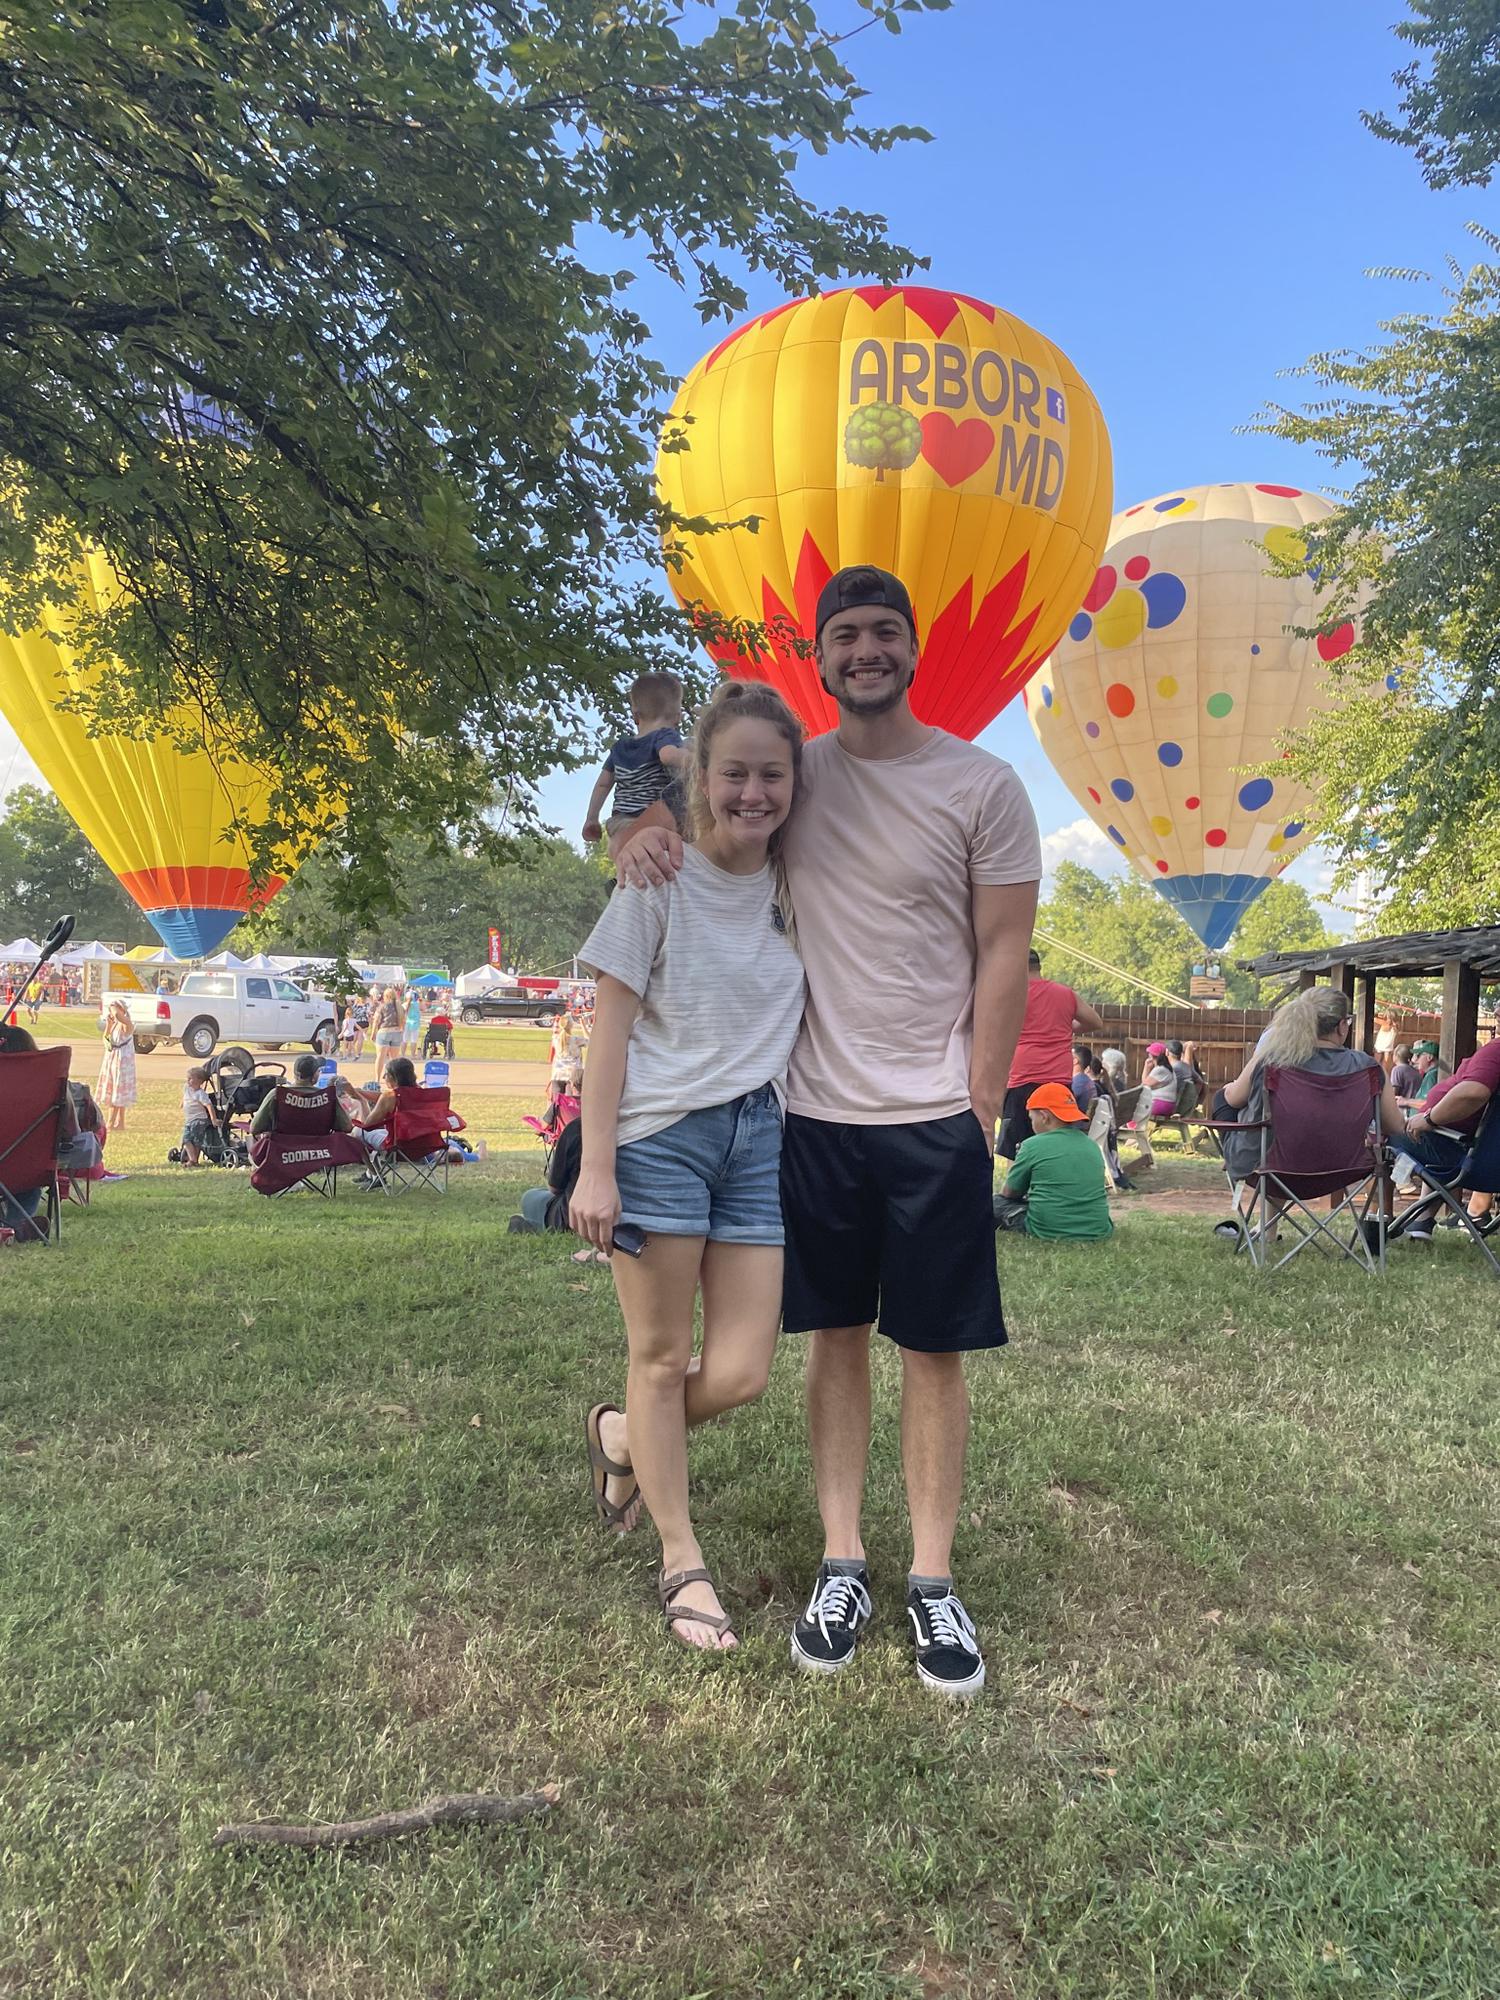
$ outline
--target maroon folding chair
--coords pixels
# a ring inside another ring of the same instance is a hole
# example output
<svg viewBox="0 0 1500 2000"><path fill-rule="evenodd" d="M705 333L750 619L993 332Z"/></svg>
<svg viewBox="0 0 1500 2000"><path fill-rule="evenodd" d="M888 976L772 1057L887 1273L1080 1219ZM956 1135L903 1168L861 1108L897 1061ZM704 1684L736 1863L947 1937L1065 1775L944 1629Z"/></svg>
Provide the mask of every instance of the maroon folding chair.
<svg viewBox="0 0 1500 2000"><path fill-rule="evenodd" d="M62 1205L58 1181L57 1160L65 1116L71 1047L0 1054L0 1195L16 1202L19 1196L41 1188L45 1205L42 1219L22 1217L11 1222L18 1239L60 1242Z"/></svg>
<svg viewBox="0 0 1500 2000"><path fill-rule="evenodd" d="M250 1185L258 1192L275 1199L297 1190L336 1199L338 1166L364 1164L366 1148L354 1134L337 1131L334 1126L334 1093L330 1086L277 1085L275 1129L252 1137L249 1146L251 1164Z"/></svg>
<svg viewBox="0 0 1500 2000"><path fill-rule="evenodd" d="M394 1194L424 1186L441 1195L448 1191L449 1165L448 1132L464 1129L464 1121L451 1111L449 1091L446 1087L398 1086L384 1145L370 1154L370 1165L385 1193Z"/></svg>
<svg viewBox="0 0 1500 2000"><path fill-rule="evenodd" d="M1383 1188L1388 1169L1387 1155L1374 1121L1374 1108L1384 1083L1383 1071L1373 1066L1338 1076L1269 1064L1262 1070L1269 1120L1233 1128L1260 1132L1260 1162L1246 1177L1252 1199L1242 1212L1237 1201L1233 1215L1243 1249L1257 1268L1274 1272L1314 1243L1325 1254L1354 1261L1372 1273L1385 1268L1385 1222ZM1279 1226L1284 1223L1297 1239L1277 1257ZM1339 1196L1327 1213L1316 1213L1310 1203ZM1230 1126L1202 1121L1217 1136ZM1353 1226L1348 1237L1341 1233L1341 1220Z"/></svg>

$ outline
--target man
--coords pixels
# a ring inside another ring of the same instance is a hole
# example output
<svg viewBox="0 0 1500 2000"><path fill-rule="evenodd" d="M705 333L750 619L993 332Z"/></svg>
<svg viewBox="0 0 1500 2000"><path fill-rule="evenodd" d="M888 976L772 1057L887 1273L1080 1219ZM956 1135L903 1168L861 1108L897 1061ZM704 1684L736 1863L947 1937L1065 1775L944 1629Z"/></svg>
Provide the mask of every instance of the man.
<svg viewBox="0 0 1500 2000"><path fill-rule="evenodd" d="M317 1053L307 1052L297 1055L293 1065L293 1083L299 1089L315 1088L323 1060ZM266 1093L256 1110L250 1128L252 1137L277 1130L277 1095L274 1089ZM353 1129L350 1115L335 1093L331 1092L332 1130L346 1133Z"/></svg>
<svg viewBox="0 0 1500 2000"><path fill-rule="evenodd" d="M811 1333L806 1386L814 1473L825 1536L825 1558L790 1645L798 1666L827 1675L848 1666L873 1607L860 1525L871 1424L869 1343L874 1320L902 1352L902 1454L914 1545L906 1601L920 1682L942 1694L973 1695L984 1683L984 1662L971 1618L952 1586L951 1545L960 1502L969 1416L963 1354L1005 1342L993 1239L993 1132L1025 1003L1025 965L1041 870L1036 823L1018 776L998 759L916 719L909 702L919 652L909 594L895 575L866 566L839 571L819 596L814 633L820 679L841 710L838 729L807 744L785 855L808 983L808 1007L790 1070L781 1184L787 1231L784 1328ZM660 883L680 866L681 844L661 829L642 829L617 858L626 881Z"/></svg>
<svg viewBox="0 0 1500 2000"><path fill-rule="evenodd" d="M1065 1087L1049 1083L1034 1091L1026 1106L1033 1135L1022 1143L994 1205L996 1228L1023 1233L1042 1240L1100 1241L1113 1232L1104 1167L1100 1153L1088 1137L1088 1119Z"/></svg>
<svg viewBox="0 0 1500 2000"><path fill-rule="evenodd" d="M1447 1082L1432 1085L1427 1099L1408 1119L1404 1133L1393 1136L1388 1143L1395 1154L1409 1156L1442 1177L1450 1178L1458 1169L1500 1083L1500 1036L1484 1045L1454 1069ZM1430 1212L1407 1224L1401 1232L1413 1241L1430 1241L1434 1230ZM1399 1159L1396 1171L1397 1184L1403 1184Z"/></svg>
<svg viewBox="0 0 1500 2000"><path fill-rule="evenodd" d="M1032 947L1028 953L1028 979L1024 1019L1010 1066L1003 1108L1003 1123L996 1152L1012 1161L1031 1130L1025 1109L1030 1094L1044 1082L1069 1083L1071 1047L1080 1030L1102 1034L1105 1024L1095 1009L1077 996L1070 986L1042 977L1040 954Z"/></svg>
<svg viewBox="0 0 1500 2000"><path fill-rule="evenodd" d="M1413 1109L1422 1106L1440 1081L1438 1073L1438 1045L1431 1040L1415 1043L1412 1053L1411 1067L1418 1079L1408 1094L1397 1090L1398 1101L1404 1108Z"/></svg>

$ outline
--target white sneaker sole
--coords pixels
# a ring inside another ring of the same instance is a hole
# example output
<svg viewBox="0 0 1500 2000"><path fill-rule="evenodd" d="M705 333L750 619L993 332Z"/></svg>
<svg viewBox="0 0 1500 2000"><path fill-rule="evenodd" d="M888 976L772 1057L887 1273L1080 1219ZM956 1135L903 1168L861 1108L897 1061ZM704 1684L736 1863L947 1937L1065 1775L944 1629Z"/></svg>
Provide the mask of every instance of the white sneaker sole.
<svg viewBox="0 0 1500 2000"><path fill-rule="evenodd" d="M936 1692L953 1699L970 1699L981 1691L985 1682L985 1670L982 1660L976 1674L961 1682L957 1682L936 1677L927 1672L918 1659L916 1663L918 1676L923 1685Z"/></svg>
<svg viewBox="0 0 1500 2000"><path fill-rule="evenodd" d="M827 1677L835 1675L845 1670L852 1662L858 1649L857 1644L842 1660L830 1661L820 1660L806 1654L799 1648L795 1632L791 1635L790 1650L793 1663L805 1672Z"/></svg>

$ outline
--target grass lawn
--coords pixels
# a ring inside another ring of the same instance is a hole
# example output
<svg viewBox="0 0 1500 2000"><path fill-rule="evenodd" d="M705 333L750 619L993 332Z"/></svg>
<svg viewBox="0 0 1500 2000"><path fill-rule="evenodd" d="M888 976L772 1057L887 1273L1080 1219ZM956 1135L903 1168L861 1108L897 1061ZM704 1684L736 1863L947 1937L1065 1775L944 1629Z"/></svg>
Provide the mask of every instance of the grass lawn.
<svg viewBox="0 0 1500 2000"><path fill-rule="evenodd" d="M1496 1355L1500 1294L1461 1242L1397 1255L1385 1284L1307 1260L1267 1283L1230 1261L1196 1218L1125 1211L1113 1243L1081 1252L1008 1238L999 1244L1013 1346L973 1367L975 1421L957 1572L986 1643L990 1688L977 1704L949 1707L916 1686L900 1611L906 1549L891 1354L881 1350L868 1529L879 1620L852 1671L828 1686L793 1672L785 1639L820 1552L802 1429L798 1343L787 1342L765 1403L695 1440L696 1510L743 1647L716 1661L672 1649L653 1610L649 1530L619 1546L597 1536L586 1506L581 1415L622 1385L622 1341L608 1273L574 1268L560 1239L508 1239L503 1224L539 1156L514 1136L520 1098L463 1106L498 1151L434 1198L260 1201L237 1174L166 1168L177 1090L151 1082L113 1161L132 1176L66 1216L62 1251L0 1252L7 1386L0 1419L0 1992L29 1996L525 2000L885 2000L1494 1995L1500 1992ZM447 1791L526 1789L557 1781L558 1810L513 1828L451 1829L339 1854L211 1851L221 1821L352 1818Z"/></svg>
<svg viewBox="0 0 1500 2000"><path fill-rule="evenodd" d="M551 1031L524 1025L499 1024L481 1027L454 1027L455 1056L496 1061L539 1062L549 1059ZM83 1072L92 1075L97 1069L97 1060L86 1052L102 1049L94 1007L41 1008L34 1033L43 1041L62 1040L70 1042L78 1052ZM149 1063L149 1056L139 1059L144 1064ZM27 1024L23 1009L22 1024Z"/></svg>

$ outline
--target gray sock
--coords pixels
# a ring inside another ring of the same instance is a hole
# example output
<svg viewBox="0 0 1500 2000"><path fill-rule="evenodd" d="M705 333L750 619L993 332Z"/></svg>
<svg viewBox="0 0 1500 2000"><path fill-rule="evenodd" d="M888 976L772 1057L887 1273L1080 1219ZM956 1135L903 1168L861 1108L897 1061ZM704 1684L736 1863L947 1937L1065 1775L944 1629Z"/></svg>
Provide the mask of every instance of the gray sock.
<svg viewBox="0 0 1500 2000"><path fill-rule="evenodd" d="M865 1557L859 1558L825 1558L823 1566L832 1576L861 1577L866 1574L867 1564Z"/></svg>
<svg viewBox="0 0 1500 2000"><path fill-rule="evenodd" d="M952 1575L934 1577L908 1573L908 1591L916 1590L925 1598L939 1598L950 1593L952 1589Z"/></svg>

